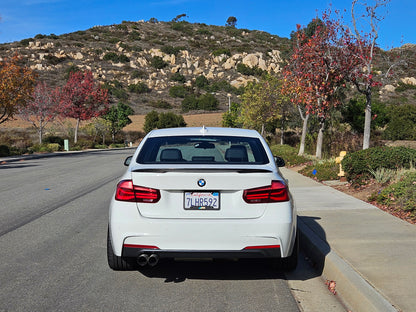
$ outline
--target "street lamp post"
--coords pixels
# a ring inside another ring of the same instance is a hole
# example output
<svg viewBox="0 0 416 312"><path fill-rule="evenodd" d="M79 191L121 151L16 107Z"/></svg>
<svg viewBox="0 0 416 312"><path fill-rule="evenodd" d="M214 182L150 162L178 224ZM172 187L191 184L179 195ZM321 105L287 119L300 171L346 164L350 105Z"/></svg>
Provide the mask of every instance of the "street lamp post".
<svg viewBox="0 0 416 312"><path fill-rule="evenodd" d="M228 112L230 112L230 108L231 104L230 100L231 98L231 94L229 93L227 94L228 100Z"/></svg>

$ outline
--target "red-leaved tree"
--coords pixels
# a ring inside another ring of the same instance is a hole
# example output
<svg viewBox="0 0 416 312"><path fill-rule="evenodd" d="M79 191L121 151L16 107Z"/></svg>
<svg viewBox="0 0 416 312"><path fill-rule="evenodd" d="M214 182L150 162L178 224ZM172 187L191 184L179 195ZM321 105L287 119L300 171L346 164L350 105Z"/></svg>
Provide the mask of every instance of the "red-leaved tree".
<svg viewBox="0 0 416 312"><path fill-rule="evenodd" d="M109 102L108 97L108 93L106 89L102 88L99 84L95 82L91 71L80 71L71 73L67 82L62 88L60 93L60 111L63 116L76 119L76 124L74 138L74 142L77 143L78 132L80 121L89 120L94 117L98 117L102 115L107 111Z"/></svg>
<svg viewBox="0 0 416 312"><path fill-rule="evenodd" d="M30 100L26 104L19 109L19 114L21 118L32 123L32 124L38 132L39 138L39 142L41 145L45 127L49 122L53 121L55 117L59 114L58 107L59 109L59 90L48 87L45 82L39 82L35 87Z"/></svg>
<svg viewBox="0 0 416 312"><path fill-rule="evenodd" d="M285 92L292 94L292 101L298 106L301 116L304 121L304 132L306 128L307 117L311 114L315 114L318 118L320 125L317 141L316 154L317 159L322 157L322 152L323 136L325 124L330 109L340 104L337 93L340 88L345 85L345 75L347 71L343 50L339 44L340 37L338 22L330 19L329 14L323 13L323 23L318 23L314 32L310 37L298 26L296 45L292 56L288 66L284 69L285 85Z"/></svg>

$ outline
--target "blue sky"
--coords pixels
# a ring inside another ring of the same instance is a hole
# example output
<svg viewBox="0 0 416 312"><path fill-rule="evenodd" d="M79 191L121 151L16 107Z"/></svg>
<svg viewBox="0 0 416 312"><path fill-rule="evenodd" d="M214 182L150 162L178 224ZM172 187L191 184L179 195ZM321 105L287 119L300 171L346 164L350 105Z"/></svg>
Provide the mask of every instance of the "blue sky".
<svg viewBox="0 0 416 312"><path fill-rule="evenodd" d="M350 16L351 0L246 0L121 0L117 1L101 0L0 0L0 43L11 42L33 37L38 34L62 34L90 28L96 25L105 25L118 24L124 21L131 21L148 20L153 17L161 21L169 21L181 13L189 16L184 20L213 25L224 25L229 16L235 16L237 20L237 28L244 28L252 30L262 30L281 37L289 37L291 32L296 29L296 24L307 25L314 17L319 16L332 2L332 7L336 9L347 9L346 18ZM379 12L386 16L380 23L378 45L384 49L400 46L404 43L416 43L416 0L392 0L388 5L388 11ZM369 4L373 0L367 0Z"/></svg>

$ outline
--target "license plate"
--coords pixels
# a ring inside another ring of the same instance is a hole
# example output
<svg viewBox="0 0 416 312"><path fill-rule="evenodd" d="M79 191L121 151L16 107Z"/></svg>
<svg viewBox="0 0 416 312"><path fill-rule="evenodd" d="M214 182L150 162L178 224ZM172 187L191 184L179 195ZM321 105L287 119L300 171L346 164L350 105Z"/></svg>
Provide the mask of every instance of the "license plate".
<svg viewBox="0 0 416 312"><path fill-rule="evenodd" d="M184 192L184 210L219 210L220 208L219 192Z"/></svg>

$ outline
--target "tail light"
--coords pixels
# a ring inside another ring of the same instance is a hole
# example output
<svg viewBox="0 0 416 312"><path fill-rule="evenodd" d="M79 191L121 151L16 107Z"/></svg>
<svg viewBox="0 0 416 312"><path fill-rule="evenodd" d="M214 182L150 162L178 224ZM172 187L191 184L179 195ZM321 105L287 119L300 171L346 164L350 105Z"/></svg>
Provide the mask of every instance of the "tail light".
<svg viewBox="0 0 416 312"><path fill-rule="evenodd" d="M121 201L135 202L152 203L157 203L160 199L160 191L156 189L133 185L133 182L130 180L122 180L117 186L115 197L116 200Z"/></svg>
<svg viewBox="0 0 416 312"><path fill-rule="evenodd" d="M280 181L272 181L271 185L257 188L249 189L244 191L243 196L244 201L250 204L280 202L289 201L289 192L286 184Z"/></svg>

